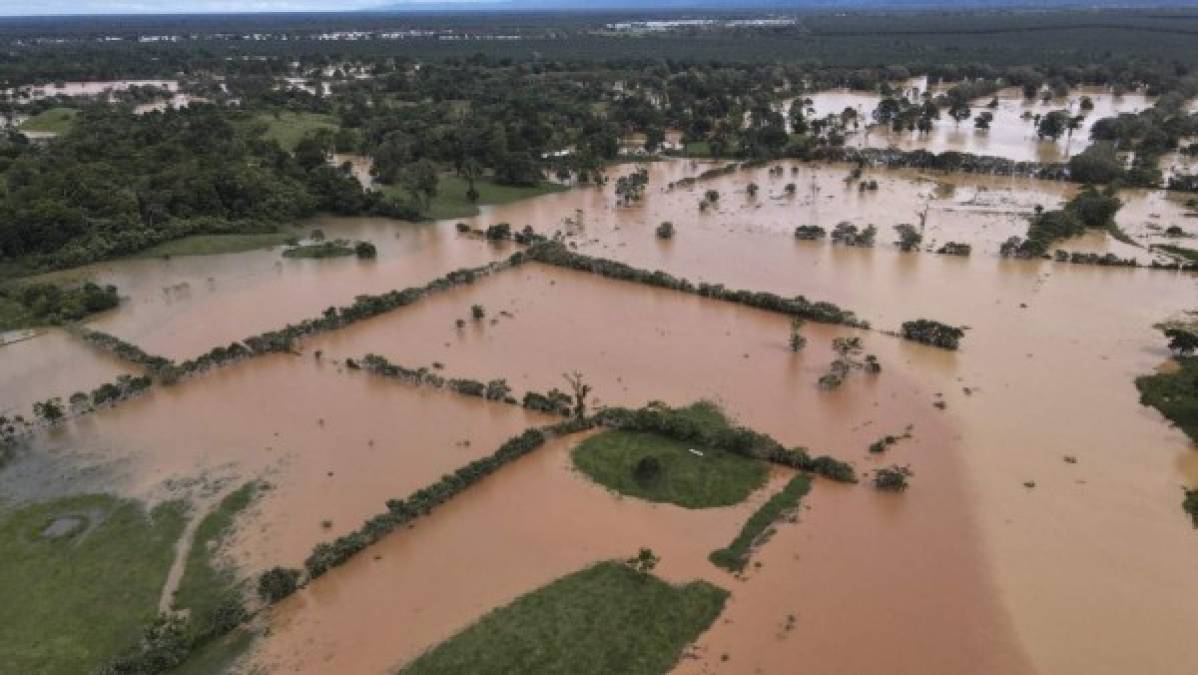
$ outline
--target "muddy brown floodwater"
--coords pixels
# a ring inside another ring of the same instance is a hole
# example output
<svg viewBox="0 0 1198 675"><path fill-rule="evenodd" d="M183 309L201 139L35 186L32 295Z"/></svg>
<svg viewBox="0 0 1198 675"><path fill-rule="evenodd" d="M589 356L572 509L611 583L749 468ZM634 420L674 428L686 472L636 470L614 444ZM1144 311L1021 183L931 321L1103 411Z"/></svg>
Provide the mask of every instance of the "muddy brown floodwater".
<svg viewBox="0 0 1198 675"><path fill-rule="evenodd" d="M1139 93L1127 93L1117 96L1107 88L1087 86L1072 90L1067 97L1046 102L1039 100L1027 101L1020 90L1012 88L1002 90L995 96L971 101L973 116L989 111L994 117L988 130L977 130L972 119L957 124L944 109L933 130L926 134L914 132L895 133L887 128L873 124L872 113L882 98L876 93L841 90L819 92L807 96L817 117L840 113L847 108L854 110L860 123L856 131L848 136L847 144L854 147L896 148L908 151L920 149L936 153L953 151L1002 157L1018 161L1059 162L1085 149L1090 143L1089 134L1094 121L1126 112L1139 112L1151 106L1154 100ZM1081 128L1055 142L1037 137L1034 117L1055 110L1065 110L1071 115L1085 114ZM1089 96L1095 107L1087 112L1080 110L1082 96ZM997 108L987 107L993 97L999 99ZM783 110L790 110L787 101Z"/></svg>
<svg viewBox="0 0 1198 675"><path fill-rule="evenodd" d="M932 406L936 394L916 380L920 368L951 369L954 355L844 328L812 325L805 330L812 344L797 356L786 348L790 325L785 316L532 264L495 276L484 285L451 291L395 314L316 339L309 346L343 358L374 351L411 366L440 360L451 374L503 375L519 390L563 386L561 372L578 369L595 387L596 403L636 406L657 398L677 405L707 397L720 402L741 421L791 444L801 444L851 460L868 471L867 446L876 439L914 424L916 439L887 458L915 465L919 486L909 499L875 495L873 490L818 483L802 525L775 537L761 557L765 571L743 583L724 577L736 597L726 616L701 643L703 658L686 666L715 668L727 652L735 670L752 663L775 673L800 656L819 672L847 666L847 672L868 672L886 666L894 672L928 672L928 663L942 664L945 674L981 667L983 672L1020 672L1024 667L1009 624L995 596L963 489L952 423ZM821 392L815 382L833 359L831 337L861 334L887 370L880 378L857 373L837 392ZM482 304L497 321L454 328L472 304ZM791 612L803 627L783 642L773 638ZM522 499L558 505L557 497L532 490L519 490ZM648 542L669 550L679 545L668 530ZM842 643L855 640L873 647L845 655ZM494 491L510 488L502 475L496 477ZM878 576L879 557L887 559L887 574ZM459 629L475 617L461 616ZM352 583L342 574L339 587ZM932 550L937 564L926 564Z"/></svg>
<svg viewBox="0 0 1198 675"><path fill-rule="evenodd" d="M348 218L322 217L306 223L298 230L303 234L320 227L328 238L363 239L377 244L378 258L364 262L351 257L327 259L285 259L278 248L223 255L125 260L88 266L78 272L104 283L116 284L126 299L120 310L92 321L93 327L133 342L149 352L178 360L194 357L217 346L319 315L326 307L351 303L356 295L421 285L454 269L484 264L498 256L497 250L460 237L449 223L415 225L379 218Z"/></svg>
<svg viewBox="0 0 1198 675"><path fill-rule="evenodd" d="M610 190L580 189L483 209L474 226L503 222L563 234L582 251L689 278L836 302L886 330L923 316L969 327L960 352L950 353L863 331L808 323L806 350L789 353L785 316L531 263L304 343L305 355L269 357L237 364L72 422L39 438L34 450L50 467L41 478L11 466L0 479L53 482L64 467L101 466L104 487L154 499L200 476L226 484L262 476L275 485L248 517L231 551L246 575L274 563L297 565L316 541L332 539L381 509L383 501L434 480L544 418L512 408L339 371L333 360L374 351L408 367L443 362L446 376L505 377L517 391L565 386L560 374L579 369L596 388L597 402L633 405L712 398L748 426L871 469L877 462L911 464L913 487L901 496L817 481L797 525L786 525L754 558L763 564L739 582L706 562L706 553L728 541L760 498L731 509L697 512L616 499L568 469L568 441L551 444L488 478L409 531L394 534L271 612L271 632L251 662L287 672L373 672L399 665L504 602L586 564L650 545L665 557L660 570L671 581L705 577L733 591L729 605L680 672L788 672L801 663L820 673L1190 673L1197 672L1198 542L1179 508L1179 484L1198 484L1198 454L1185 436L1138 402L1133 378L1156 368L1168 356L1151 324L1193 305L1198 277L1173 272L1001 260L995 254L1005 237L1024 234L1034 206L1057 207L1077 186L1024 179L866 170L880 189L862 192L844 180L850 167L801 165L773 178L761 167L665 192L664 185L712 166L698 161L649 164L650 185L642 204L617 208ZM117 261L87 270L128 296L121 308L92 322L155 353L182 359L350 301L355 294L421 284L456 267L485 263L514 249L458 237L449 222L413 227L382 220L325 218L303 226L378 244L379 260L287 261L271 250L191 259ZM1182 201L1158 191L1126 191L1118 220L1136 246L1097 232L1059 246L1151 259L1145 248L1170 224L1195 232ZM21 369L6 356L25 345L31 382L67 376L61 396L84 386L69 364L111 380L98 356L58 334L0 348L0 367ZM836 392L820 392L814 384L831 360L830 341L840 335L860 335L885 368L877 378L857 372ZM845 222L879 226L875 249L850 249L792 238L795 225ZM975 246L969 259L896 251L892 225L916 222L926 206L925 246L963 240ZM877 459L865 452L870 443L911 424L914 436ZM717 207L701 214L697 201L709 187L722 193ZM659 242L653 230L664 219L676 224L675 238ZM486 321L469 320L475 302L487 308ZM762 186L755 199L744 192L750 180Z"/></svg>
<svg viewBox="0 0 1198 675"><path fill-rule="evenodd" d="M0 345L0 415L10 416L21 415L32 420L32 403L57 396L66 404L70 395L78 391L88 392L103 383L114 381L120 374L138 375L140 371L113 356L99 353L61 329L37 329L35 337Z"/></svg>
<svg viewBox="0 0 1198 675"><path fill-rule="evenodd" d="M739 506L720 509L690 510L617 497L573 471L568 452L580 436L552 441L468 490L410 529L395 533L271 610L271 630L252 659L253 665L274 672L383 673L398 667L459 630L494 607L599 560L627 557L649 544L663 559L655 573L677 583L701 576L734 591L738 584L706 561L706 555L734 537L742 522L786 477L778 470L768 485Z"/></svg>
<svg viewBox="0 0 1198 675"><path fill-rule="evenodd" d="M104 488L154 501L203 479L210 485L235 486L258 477L272 485L243 519L230 552L247 575L277 564L300 566L314 544L357 529L366 519L384 510L387 498L402 497L466 463L494 451L499 444L528 427L554 421L549 416L370 377L312 357L274 356L251 360L169 388L159 388L115 408L74 420L41 439L38 452L70 459L74 467L91 464L111 466Z"/></svg>
<svg viewBox="0 0 1198 675"><path fill-rule="evenodd" d="M642 205L622 210L592 193L574 240L583 250L691 278L834 301L885 328L922 315L970 327L962 352L940 362L920 359L909 376L927 390L944 392L961 451L963 503L975 514L982 536L979 544L1001 599L1035 668L1046 673L1149 671L1186 674L1198 667L1198 647L1187 636L1187 626L1198 625L1198 574L1192 566L1198 544L1177 505L1178 485L1198 483L1198 456L1184 435L1138 404L1133 378L1153 369L1168 356L1151 324L1194 303L1197 277L1144 269L1115 269L995 259L996 244L1009 233L1022 234L1026 223L1006 203L976 211L933 201L928 223L938 240L961 239L976 243L972 258L898 253L890 244L889 225L909 217L939 180L953 184L952 195L980 187L1024 206L1067 197L1072 185L979 177L914 177L907 172L879 174L880 191L862 194L842 189L824 203L833 181L815 176L821 199L790 204L761 195L778 195L780 182L804 183L806 168L771 181L762 169L701 183L691 192L651 192ZM1149 236L1151 225L1185 224L1180 205L1160 192L1128 191L1118 220L1134 237ZM879 224L879 245L870 251L792 240L791 227L813 221L828 226L840 219ZM538 210L514 207L492 210L490 219L537 223ZM719 212L700 214L695 203L707 187L722 191ZM656 241L652 230L660 220L673 220L679 233L669 243ZM675 175L673 166L654 167L650 185L661 186ZM1136 250L1100 236L1096 245L1123 254ZM749 179L764 186L755 203L742 193ZM837 429L847 425L840 417L827 417L823 424ZM861 527L881 528L881 522L867 519ZM822 492L810 501L818 512Z"/></svg>

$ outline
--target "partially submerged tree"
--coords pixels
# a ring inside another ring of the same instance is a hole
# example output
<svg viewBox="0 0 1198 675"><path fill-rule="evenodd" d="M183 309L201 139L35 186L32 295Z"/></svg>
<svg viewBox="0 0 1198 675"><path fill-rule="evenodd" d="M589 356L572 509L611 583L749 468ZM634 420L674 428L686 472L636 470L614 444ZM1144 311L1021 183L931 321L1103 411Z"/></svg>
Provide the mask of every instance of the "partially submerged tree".
<svg viewBox="0 0 1198 675"><path fill-rule="evenodd" d="M792 320L790 333L789 344L792 351L797 352L801 350L805 347L807 340L801 333L801 329L804 324L804 320L796 317Z"/></svg>
<svg viewBox="0 0 1198 675"><path fill-rule="evenodd" d="M874 484L877 489L887 491L905 491L909 486L908 478L913 474L907 466L901 466L895 465L891 467L878 469L874 475Z"/></svg>
<svg viewBox="0 0 1198 675"><path fill-rule="evenodd" d="M901 224L893 226L899 238L895 243L903 252L917 251L922 242L922 234L913 226L909 224Z"/></svg>
<svg viewBox="0 0 1198 675"><path fill-rule="evenodd" d="M592 389L591 385L585 383L582 375L578 370L571 373L563 374L563 377L571 387L574 402L573 413L576 418L581 418L585 416L587 408L587 404L586 400Z"/></svg>

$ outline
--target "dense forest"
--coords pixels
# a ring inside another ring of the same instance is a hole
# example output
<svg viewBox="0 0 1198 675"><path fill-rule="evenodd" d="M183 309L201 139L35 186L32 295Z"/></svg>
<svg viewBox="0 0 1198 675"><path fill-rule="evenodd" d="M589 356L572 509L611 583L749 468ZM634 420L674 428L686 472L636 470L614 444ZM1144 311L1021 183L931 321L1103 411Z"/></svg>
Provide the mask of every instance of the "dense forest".
<svg viewBox="0 0 1198 675"><path fill-rule="evenodd" d="M125 23L64 21L59 27L35 19L0 22L0 116L10 127L0 138L0 257L25 271L69 266L136 252L189 234L266 232L318 211L417 219L435 213L432 201L452 183L467 202L477 202L484 184L534 189L548 179L566 183L603 181L603 167L621 158L622 142L635 137L639 154L671 153L748 159L840 157L834 151L861 125L883 124L900 133L925 134L939 124L989 124L983 102L1004 87L1020 88L1028 99L1060 100L1080 84L1158 96L1153 108L1096 121L1092 145L1063 168L1039 171L1091 183L1116 183L1194 190L1198 181L1189 175L1162 176L1156 165L1166 151L1193 152L1198 120L1186 104L1198 94L1198 71L1188 63L1192 48L1166 54L1153 49L1093 51L1117 20L1139 28L1116 33L1121 40L1147 35L1159 47L1198 24L1198 14L1166 18L1147 13L1046 14L1031 22L1025 14L928 16L806 15L790 26L691 29L633 38L603 31L609 17L513 15L483 27L468 16L335 15L323 23L302 15L274 21L274 32L253 40L236 39L218 17L143 18ZM165 77L193 100L190 106L147 113L134 105L171 98L175 91L152 83L87 97L60 85L65 78ZM805 94L836 87L878 93L881 103L863 119L852 109L819 117L803 103ZM945 39L966 39L977 48L996 36L1019 43L1029 34L1019 62L982 57L968 50L942 52ZM829 43L847 43L865 54L884 33L890 55L869 65L849 65ZM1037 134L1055 139L1073 130L1079 120L1061 110L1036 117ZM347 166L333 166L333 153L352 153L370 158L373 183L364 188ZM36 142L11 129L24 118L53 120L56 138ZM887 160L903 165L952 169L962 160L917 153ZM476 36L473 40L381 39L380 34L397 29ZM753 57L721 47L724 41L764 45L779 39L795 47ZM375 39L316 40L315 35L352 27ZM139 36L199 29L176 41L138 42ZM1060 30L1083 36L1042 50L1047 33ZM912 97L905 87L913 76L926 76L930 91ZM644 53L654 41L674 41L669 59ZM667 142L667 132L679 133L679 144Z"/></svg>

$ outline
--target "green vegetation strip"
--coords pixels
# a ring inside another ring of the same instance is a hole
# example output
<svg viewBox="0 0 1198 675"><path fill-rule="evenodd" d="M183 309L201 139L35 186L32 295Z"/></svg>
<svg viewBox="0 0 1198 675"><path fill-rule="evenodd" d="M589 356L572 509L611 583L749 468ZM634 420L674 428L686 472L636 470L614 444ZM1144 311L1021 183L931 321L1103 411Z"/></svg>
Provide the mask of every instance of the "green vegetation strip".
<svg viewBox="0 0 1198 675"><path fill-rule="evenodd" d="M1198 263L1198 250L1175 245L1157 245L1155 248L1184 259L1191 263Z"/></svg>
<svg viewBox="0 0 1198 675"><path fill-rule="evenodd" d="M584 255L570 250L562 243L554 241L542 243L529 247L526 252L526 258L542 263L591 273L610 278L629 281L749 306L764 310L824 323L840 324L869 329L869 323L856 317L854 313L829 302L811 301L800 295L789 299L770 292L727 289L723 284L694 283L659 270L651 271L636 268L618 261Z"/></svg>
<svg viewBox="0 0 1198 675"><path fill-rule="evenodd" d="M701 580L677 587L615 562L604 562L560 579L484 616L479 622L420 657L399 672L409 675L449 673L500 674L515 673L626 674L657 674L668 672L678 661L683 650L716 620L729 593Z"/></svg>
<svg viewBox="0 0 1198 675"><path fill-rule="evenodd" d="M230 611L234 602L240 607L239 593L233 571L218 559L220 547L231 533L236 517L252 503L262 486L256 482L248 482L227 496L210 512L204 516L197 528L185 564L183 576L173 598L175 608L190 610L192 625L200 632L226 632L212 630L224 627L228 614L237 614Z"/></svg>
<svg viewBox="0 0 1198 675"><path fill-rule="evenodd" d="M451 174L445 174L438 177L436 194L432 197L424 213L424 217L433 220L440 220L471 217L479 214L479 205L501 205L538 196L565 191L569 188L561 184L543 181L531 186L516 186L499 184L488 178L479 178L474 181L474 186L478 193L478 200L471 201L467 195L469 184L464 178ZM383 188L384 193L406 198L408 192L396 186L387 186Z"/></svg>
<svg viewBox="0 0 1198 675"><path fill-rule="evenodd" d="M116 675L165 672L183 666L178 672L222 672L252 643L252 635L240 626L251 617L243 603L243 589L232 569L218 559L220 550L232 532L237 516L247 508L264 486L252 480L229 494L198 523L184 564L183 575L171 601L176 614L159 616L144 626L140 638L132 640L99 670L100 675ZM186 615L177 614L177 610L187 610Z"/></svg>
<svg viewBox="0 0 1198 675"><path fill-rule="evenodd" d="M126 646L138 641L143 626L156 615L160 592L175 554L174 546L184 528L184 506L178 502L166 502L147 514L140 504L105 495L76 496L0 514L0 655L0 670L16 673L73 674L91 671ZM43 536L51 525L61 529L58 537Z"/></svg>
<svg viewBox="0 0 1198 675"><path fill-rule="evenodd" d="M1142 376L1136 379L1136 385L1140 392L1140 400L1141 404L1153 407L1187 434L1194 442L1198 442L1198 380L1198 356L1191 357L1179 357L1177 361L1179 368L1174 372Z"/></svg>
<svg viewBox="0 0 1198 675"><path fill-rule="evenodd" d="M165 257L211 255L242 252L252 250L280 246L296 235L282 232L266 233L232 234L193 235L155 245L138 253L136 257Z"/></svg>
<svg viewBox="0 0 1198 675"><path fill-rule="evenodd" d="M666 502L689 508L728 506L739 503L764 484L768 474L764 462L714 448L693 445L653 433L611 430L589 438L573 450L572 455L575 466L594 481L621 494L656 502Z"/></svg>
<svg viewBox="0 0 1198 675"><path fill-rule="evenodd" d="M733 572L739 572L747 565L751 549L766 539L773 523L796 510L801 499L810 489L810 479L804 475L800 474L791 479L785 487L773 496L754 513L744 525L738 535L728 547L711 552L709 558L713 564Z"/></svg>
<svg viewBox="0 0 1198 675"><path fill-rule="evenodd" d="M317 259L350 256L354 255L354 248L342 242L322 242L318 243L297 246L289 248L283 251L282 256L289 258L304 258Z"/></svg>

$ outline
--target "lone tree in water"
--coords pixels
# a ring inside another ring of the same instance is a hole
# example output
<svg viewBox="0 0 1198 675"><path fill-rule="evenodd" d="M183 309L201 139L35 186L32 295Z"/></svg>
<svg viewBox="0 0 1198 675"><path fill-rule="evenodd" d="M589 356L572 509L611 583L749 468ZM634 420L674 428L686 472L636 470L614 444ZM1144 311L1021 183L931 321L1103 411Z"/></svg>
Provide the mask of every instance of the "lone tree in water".
<svg viewBox="0 0 1198 675"><path fill-rule="evenodd" d="M801 329L804 324L804 320L796 317L792 320L789 344L792 351L797 352L801 350L805 347L807 340L801 333Z"/></svg>
<svg viewBox="0 0 1198 675"><path fill-rule="evenodd" d="M584 383L583 376L578 370L571 373L563 374L563 376L572 389L574 402L573 412L574 416L580 418L585 416L587 406L586 399L592 389L591 385Z"/></svg>

